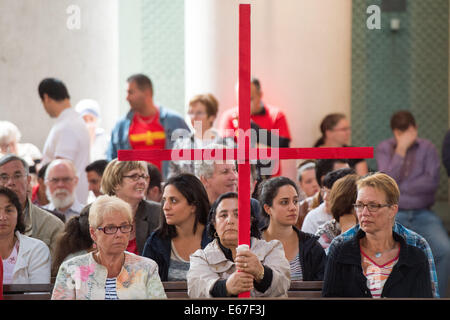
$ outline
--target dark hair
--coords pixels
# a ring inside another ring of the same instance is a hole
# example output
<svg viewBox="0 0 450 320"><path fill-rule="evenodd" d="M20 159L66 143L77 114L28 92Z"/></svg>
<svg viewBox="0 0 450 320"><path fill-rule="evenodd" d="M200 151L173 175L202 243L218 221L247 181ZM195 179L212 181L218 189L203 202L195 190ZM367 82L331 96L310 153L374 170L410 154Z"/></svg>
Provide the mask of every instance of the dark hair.
<svg viewBox="0 0 450 320"><path fill-rule="evenodd" d="M215 238L216 228L215 230L214 223L217 209L222 200L227 199L231 199L233 198L238 199L238 194L235 192L226 192L228 193L221 194L212 205L209 214L208 218L207 231L210 238L213 239ZM259 221L256 215L254 206L252 205L250 206L251 222L250 233L251 237L254 237L261 240L261 233L258 227Z"/></svg>
<svg viewBox="0 0 450 320"><path fill-rule="evenodd" d="M318 183L321 188L323 186L321 178L327 174L328 173L332 171L335 163L345 163L349 164L347 159L318 159L316 163L316 179Z"/></svg>
<svg viewBox="0 0 450 320"><path fill-rule="evenodd" d="M251 79L251 83L254 85L258 92L262 91L261 90L261 87L259 79L255 77L252 77Z"/></svg>
<svg viewBox="0 0 450 320"><path fill-rule="evenodd" d="M17 211L17 220L14 232L19 231L20 233L24 233L25 229L24 218L21 204L20 203L19 199L16 193L10 189L6 187L0 187L0 195L3 195L7 197L10 202L14 205Z"/></svg>
<svg viewBox="0 0 450 320"><path fill-rule="evenodd" d="M355 174L355 170L352 168L340 168L342 169L335 170L330 172L325 175L323 182L323 186L329 189L332 189L334 183L339 179L346 176L346 175Z"/></svg>
<svg viewBox="0 0 450 320"><path fill-rule="evenodd" d="M164 186L164 190L168 185L173 185L186 199L189 205L195 205L196 208L195 213L195 221L193 229L193 233L195 233L197 229L197 224L200 223L206 226L208 213L210 209L210 205L207 193L202 183L196 176L189 173L181 173L181 174L171 177ZM158 234L163 238L169 238L171 239L177 236L176 227L172 225L168 225L163 210L164 200L161 201L160 221L160 225L157 230Z"/></svg>
<svg viewBox="0 0 450 320"><path fill-rule="evenodd" d="M347 117L343 114L339 113L334 113L328 115L324 117L320 125L320 129L322 136L318 139L314 145L314 147L318 147L324 144L325 143L325 139L326 131L331 130L336 126L339 121L346 118Z"/></svg>
<svg viewBox="0 0 450 320"><path fill-rule="evenodd" d="M97 160L91 163L85 168L85 172L95 171L100 177L102 176L108 163L108 161L101 159L102 160Z"/></svg>
<svg viewBox="0 0 450 320"><path fill-rule="evenodd" d="M45 175L46 171L47 168L50 163L51 162L48 162L45 164L39 169L38 174L38 178L39 178L44 180L45 179Z"/></svg>
<svg viewBox="0 0 450 320"><path fill-rule="evenodd" d="M89 213L90 205L84 207L79 216L72 217L65 225L64 231L59 236L57 242L52 264L52 275L57 273L59 268L62 263L69 255L83 250L87 250L91 249L93 245L93 241L90 235L89 228Z"/></svg>
<svg viewBox="0 0 450 320"><path fill-rule="evenodd" d="M54 78L46 78L41 81L39 85L38 90L41 100L45 99L44 98L44 94L46 94L52 99L56 101L61 101L66 99L70 99L70 97L67 89L65 85L61 80Z"/></svg>
<svg viewBox="0 0 450 320"><path fill-rule="evenodd" d="M276 197L280 188L286 185L293 186L296 191L298 196L299 193L298 188L294 181L286 177L281 176L277 177L271 178L265 181L260 185L259 192L259 201L261 205L263 210L262 210L265 215L268 216L267 212L264 209L264 205L269 205L267 206L272 207L274 198Z"/></svg>
<svg viewBox="0 0 450 320"><path fill-rule="evenodd" d="M153 89L153 85L151 80L150 79L150 78L143 74L135 74L128 77L127 81L128 83L135 82L137 86L140 90L150 89L152 93L154 92Z"/></svg>
<svg viewBox="0 0 450 320"><path fill-rule="evenodd" d="M330 210L335 220L339 222L341 216L353 213L353 205L356 201L357 197L357 187L356 183L359 177L355 174L350 174L338 179L334 184L327 199L330 204Z"/></svg>
<svg viewBox="0 0 450 320"><path fill-rule="evenodd" d="M411 112L410 112L406 110L400 110L393 114L390 121L390 125L392 130L396 129L401 131L405 131L411 126L417 127L416 126L416 124L415 119Z"/></svg>
<svg viewBox="0 0 450 320"><path fill-rule="evenodd" d="M152 188L155 186L157 186L160 191L161 189L162 177L161 173L157 167L154 164L148 163L148 172L150 179L148 189Z"/></svg>

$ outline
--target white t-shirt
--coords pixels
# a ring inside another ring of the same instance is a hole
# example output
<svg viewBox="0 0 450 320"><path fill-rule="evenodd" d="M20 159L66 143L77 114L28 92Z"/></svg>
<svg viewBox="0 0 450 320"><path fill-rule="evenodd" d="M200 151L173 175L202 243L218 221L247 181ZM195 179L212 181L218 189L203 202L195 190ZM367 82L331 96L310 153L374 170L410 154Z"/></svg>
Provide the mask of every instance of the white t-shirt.
<svg viewBox="0 0 450 320"><path fill-rule="evenodd" d="M73 108L69 108L62 111L56 120L56 122L51 129L44 146L43 153L43 159L42 163L47 163L59 157L72 160L77 170L77 174L79 179L76 189L76 197L79 203L86 204L88 195L88 183L85 171L86 166L90 163L90 143L89 134L84 122L80 116Z"/></svg>
<svg viewBox="0 0 450 320"><path fill-rule="evenodd" d="M325 202L323 202L317 207L310 211L306 216L303 222L302 226L301 231L308 233L315 234L320 226L334 218L333 217L332 215L326 212L325 206Z"/></svg>

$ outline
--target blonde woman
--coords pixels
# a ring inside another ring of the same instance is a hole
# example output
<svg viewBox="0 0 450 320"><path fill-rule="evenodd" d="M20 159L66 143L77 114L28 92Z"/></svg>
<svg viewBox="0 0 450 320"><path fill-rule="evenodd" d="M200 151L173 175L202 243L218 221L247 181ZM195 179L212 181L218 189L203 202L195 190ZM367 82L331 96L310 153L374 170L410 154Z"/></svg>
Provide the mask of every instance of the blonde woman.
<svg viewBox="0 0 450 320"><path fill-rule="evenodd" d="M157 265L153 260L135 255L126 251L133 226L132 210L129 204L115 196L104 195L99 197L91 206L89 217L89 227L91 238L95 242L97 250L84 255L75 257L65 262L60 266L51 299L58 300L110 300L166 298L163 286L159 277Z"/></svg>

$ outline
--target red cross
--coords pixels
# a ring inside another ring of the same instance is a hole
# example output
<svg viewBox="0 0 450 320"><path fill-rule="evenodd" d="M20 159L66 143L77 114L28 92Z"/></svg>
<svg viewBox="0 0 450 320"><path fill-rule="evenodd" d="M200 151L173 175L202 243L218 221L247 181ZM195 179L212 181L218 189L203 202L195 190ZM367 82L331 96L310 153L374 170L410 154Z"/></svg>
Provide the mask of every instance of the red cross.
<svg viewBox="0 0 450 320"><path fill-rule="evenodd" d="M251 60L250 17L250 4L239 4L239 124L238 149L205 149L159 150L118 150L118 157L120 161L143 160L147 161L156 160L178 160L182 159L205 160L237 160L238 165L239 215L239 244L246 244L250 246L250 160L263 159L310 159L373 158L373 147L349 148L282 148L258 149L250 147L250 135L244 133L250 132L250 91L251 79L250 64ZM250 297L250 292L246 292L239 295L239 297L246 298ZM223 156L226 151L226 157Z"/></svg>

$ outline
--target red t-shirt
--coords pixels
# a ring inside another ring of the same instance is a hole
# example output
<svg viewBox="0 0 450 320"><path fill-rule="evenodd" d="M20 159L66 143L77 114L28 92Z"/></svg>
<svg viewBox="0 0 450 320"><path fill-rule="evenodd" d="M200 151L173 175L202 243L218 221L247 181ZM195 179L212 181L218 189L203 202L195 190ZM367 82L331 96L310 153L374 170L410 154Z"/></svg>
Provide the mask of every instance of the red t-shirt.
<svg viewBox="0 0 450 320"><path fill-rule="evenodd" d="M134 115L132 121L130 125L129 134L129 139L132 150L144 150L161 149L165 149L165 140L166 138L164 128L161 124L159 120L159 110L155 115L148 117L143 117L136 113ZM162 170L161 161L155 160L151 162L157 166L160 171Z"/></svg>
<svg viewBox="0 0 450 320"><path fill-rule="evenodd" d="M138 255L137 245L136 240L136 238L135 238L131 240L130 240L127 247L126 251L133 253L137 255Z"/></svg>
<svg viewBox="0 0 450 320"><path fill-rule="evenodd" d="M0 261L0 300L3 300L3 264L1 258Z"/></svg>
<svg viewBox="0 0 450 320"><path fill-rule="evenodd" d="M278 135L279 137L291 140L290 132L286 118L283 112L278 108L264 104L264 109L257 114L251 115L250 119L261 128L269 131L273 129L279 130ZM229 137L234 135L236 139L237 130L239 128L238 113L238 108L233 108L224 112L224 113L221 119L220 126L221 133L223 137ZM279 164L278 170L272 173L273 176L277 176L281 174L281 164Z"/></svg>

